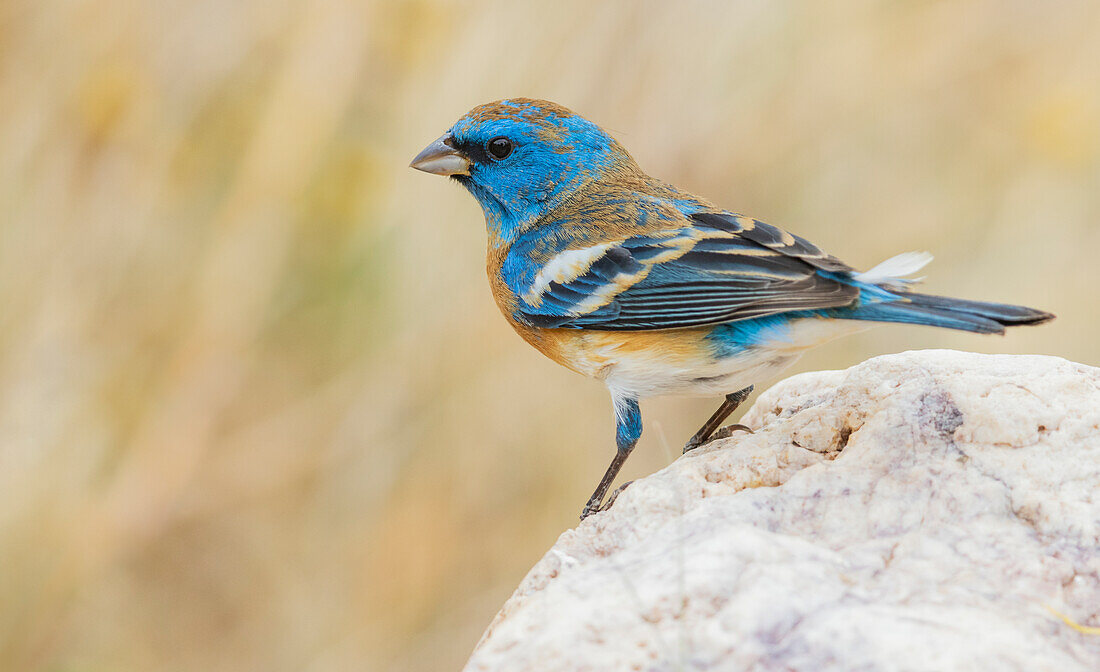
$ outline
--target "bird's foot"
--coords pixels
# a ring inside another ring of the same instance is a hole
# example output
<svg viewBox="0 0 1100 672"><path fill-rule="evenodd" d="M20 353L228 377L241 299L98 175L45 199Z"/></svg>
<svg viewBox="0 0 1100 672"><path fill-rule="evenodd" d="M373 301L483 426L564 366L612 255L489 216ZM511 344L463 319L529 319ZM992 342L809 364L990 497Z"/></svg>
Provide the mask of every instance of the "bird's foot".
<svg viewBox="0 0 1100 672"><path fill-rule="evenodd" d="M609 510L619 496L627 487L633 483L633 481L627 481L614 490L603 505L599 507L599 511L601 512Z"/></svg>
<svg viewBox="0 0 1100 672"><path fill-rule="evenodd" d="M685 445L682 452L685 454L697 448L705 443L707 439L701 440L693 436Z"/></svg>
<svg viewBox="0 0 1100 672"><path fill-rule="evenodd" d="M734 411L741 405L754 389L753 384L735 393L728 394L721 405L695 434L690 438L683 450L684 455L714 438L724 438L730 436L731 428L718 429L719 425ZM742 425L732 425L732 429L742 429L751 433L751 429Z"/></svg>
<svg viewBox="0 0 1100 672"><path fill-rule="evenodd" d="M584 507L580 516L580 520L583 520L592 515L602 510L600 502L590 500Z"/></svg>
<svg viewBox="0 0 1100 672"><path fill-rule="evenodd" d="M746 425L738 424L732 424L720 428L716 430L709 436L704 439L700 439L697 435L687 442L683 450L684 455L700 446L715 440L731 437L735 431L743 431L753 435L754 431Z"/></svg>
<svg viewBox="0 0 1100 672"><path fill-rule="evenodd" d="M580 518L582 520L593 514L609 510L619 496L633 481L627 481L614 490L604 503L601 504L600 501L593 499L588 502L582 511Z"/></svg>
<svg viewBox="0 0 1100 672"><path fill-rule="evenodd" d="M711 438L712 442L714 440L728 438L738 431L742 431L751 434L755 434L754 430L747 426L742 424L732 424L722 427L715 431Z"/></svg>

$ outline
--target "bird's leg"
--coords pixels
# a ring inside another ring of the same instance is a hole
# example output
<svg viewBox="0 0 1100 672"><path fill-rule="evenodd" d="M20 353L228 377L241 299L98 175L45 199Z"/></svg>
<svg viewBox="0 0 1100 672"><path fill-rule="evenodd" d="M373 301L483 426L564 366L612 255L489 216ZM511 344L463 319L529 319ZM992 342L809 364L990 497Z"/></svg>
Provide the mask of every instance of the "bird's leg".
<svg viewBox="0 0 1100 672"><path fill-rule="evenodd" d="M617 475L629 454L629 450L625 452L621 450L617 450L616 454L597 487L586 504L580 516L581 520L601 510L601 503L607 491Z"/></svg>
<svg viewBox="0 0 1100 672"><path fill-rule="evenodd" d="M614 398L616 417L616 453L600 482L585 506L580 517L582 520L592 514L605 509L614 501L614 497L608 502L607 507L601 507L602 500L631 452L637 443L642 431L640 408L636 399L624 399ZM614 493L616 497L623 488L621 488Z"/></svg>
<svg viewBox="0 0 1100 672"><path fill-rule="evenodd" d="M751 385L739 391L727 395L723 403L686 444L683 450L685 454L708 441L726 418L749 396L755 387ZM723 428L724 434L723 438L730 435L732 431L740 429L752 433L751 429L743 425L731 425L727 428Z"/></svg>

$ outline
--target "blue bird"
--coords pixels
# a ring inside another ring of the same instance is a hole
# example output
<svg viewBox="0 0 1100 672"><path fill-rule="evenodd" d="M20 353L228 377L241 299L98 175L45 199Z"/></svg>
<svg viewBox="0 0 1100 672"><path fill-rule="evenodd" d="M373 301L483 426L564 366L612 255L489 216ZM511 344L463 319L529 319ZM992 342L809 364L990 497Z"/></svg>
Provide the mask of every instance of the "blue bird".
<svg viewBox="0 0 1100 672"><path fill-rule="evenodd" d="M657 395L726 395L722 405L684 447L685 453L721 432L748 428L738 425L718 429L752 390L753 383L772 377L807 349L875 322L926 325L986 334L1003 333L1005 326L1040 324L1055 316L1032 308L927 295L912 291L909 276L931 260L928 254L906 253L861 273L802 238L774 226L727 210L644 173L625 149L599 126L553 102L519 98L480 105L469 112L412 160L411 168L455 179L476 198L484 212L488 233L487 268L494 300L515 331L543 354L576 372L602 380L612 396L616 420L616 454L581 514L582 519L611 505L604 497L642 432L639 399Z"/></svg>

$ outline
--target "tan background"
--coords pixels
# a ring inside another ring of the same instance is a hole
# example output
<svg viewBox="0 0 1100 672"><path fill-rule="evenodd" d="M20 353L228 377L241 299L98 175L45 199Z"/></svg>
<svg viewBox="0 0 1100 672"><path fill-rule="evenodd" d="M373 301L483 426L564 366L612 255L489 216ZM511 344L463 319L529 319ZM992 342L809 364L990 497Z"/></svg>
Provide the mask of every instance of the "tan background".
<svg viewBox="0 0 1100 672"><path fill-rule="evenodd" d="M413 155L476 103L517 95L551 98L610 128L649 171L729 207L794 230L860 268L905 250L930 250L929 289L974 298L1025 303L1057 312L1057 323L996 338L890 326L825 346L794 370L848 366L875 354L925 347L1054 354L1100 364L1100 39L1100 4L1092 1L1039 2L441 2L386 3L192 0L6 0L0 14L0 670L444 670L457 668L512 587L577 514L613 450L611 412L603 389L544 360L510 332L488 297L480 209L459 187L406 168ZM670 399L644 403L647 432L624 473L633 478L665 465L717 401Z"/></svg>

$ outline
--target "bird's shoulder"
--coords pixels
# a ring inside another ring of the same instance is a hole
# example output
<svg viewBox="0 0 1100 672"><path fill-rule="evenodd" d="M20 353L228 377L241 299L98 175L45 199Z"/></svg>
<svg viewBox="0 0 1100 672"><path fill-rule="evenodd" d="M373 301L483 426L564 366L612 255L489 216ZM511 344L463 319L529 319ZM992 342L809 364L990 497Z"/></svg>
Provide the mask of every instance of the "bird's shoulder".
<svg viewBox="0 0 1100 672"><path fill-rule="evenodd" d="M695 211L713 210L714 206L702 199L649 178L630 174L614 180L595 181L583 187L555 207L536 218L509 243L500 247L497 255L501 270L513 280L522 283L530 272L535 272L562 253L609 249L630 238L680 229L693 224L688 213Z"/></svg>

